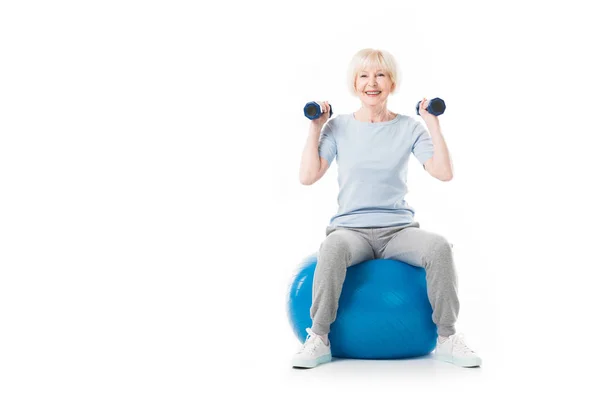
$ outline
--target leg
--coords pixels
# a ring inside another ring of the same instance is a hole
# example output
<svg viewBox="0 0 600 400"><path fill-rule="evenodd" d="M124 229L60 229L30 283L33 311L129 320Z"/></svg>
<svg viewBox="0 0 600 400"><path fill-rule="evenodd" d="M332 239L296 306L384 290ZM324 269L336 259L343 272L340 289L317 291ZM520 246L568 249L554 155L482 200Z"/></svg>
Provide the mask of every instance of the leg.
<svg viewBox="0 0 600 400"><path fill-rule="evenodd" d="M313 322L312 331L319 335L325 335L329 333L331 324L335 321L338 307L338 303L346 273L348 267L370 259L374 259L374 252L369 242L357 232L349 229L338 228L328 233L318 252L317 263L314 275L312 305L310 311L310 315Z"/></svg>
<svg viewBox="0 0 600 400"><path fill-rule="evenodd" d="M410 227L397 232L385 245L382 258L389 259L395 259L416 266L425 268L426 274L428 297L433 310L433 322L438 326L438 336L449 336L456 333L454 326L458 316L459 308L459 302L457 294L457 279L451 246L443 236L414 227Z"/></svg>

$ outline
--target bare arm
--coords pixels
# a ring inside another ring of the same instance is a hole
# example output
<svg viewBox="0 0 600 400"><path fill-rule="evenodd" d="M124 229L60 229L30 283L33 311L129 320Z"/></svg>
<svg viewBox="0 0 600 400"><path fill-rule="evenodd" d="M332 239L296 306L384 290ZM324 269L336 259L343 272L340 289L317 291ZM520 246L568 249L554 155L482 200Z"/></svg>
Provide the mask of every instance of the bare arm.
<svg viewBox="0 0 600 400"><path fill-rule="evenodd" d="M450 181L453 177L453 167L452 162L447 145L442 135L439 121L437 116L433 115L427 111L427 109L429 102L425 97L421 103L419 112L426 124L431 136L434 149L434 155L424 163L424 167L429 174L442 181Z"/></svg>
<svg viewBox="0 0 600 400"><path fill-rule="evenodd" d="M318 151L319 141L321 129L318 125L314 125L310 124L309 133L302 155L299 178L302 185L311 185L320 179L328 169L329 164L326 160L319 156Z"/></svg>
<svg viewBox="0 0 600 400"><path fill-rule="evenodd" d="M308 137L302 155L299 176L301 184L306 185L311 185L320 179L328 169L329 164L326 160L319 156L319 145L320 135L323 127L329 118L330 107L327 101L323 102L318 102L322 110L322 114L320 118L311 121L309 128Z"/></svg>
<svg viewBox="0 0 600 400"><path fill-rule="evenodd" d="M434 148L434 156L427 160L424 165L425 169L434 177L442 181L450 181L453 177L453 169L452 162L447 145L442 135L440 125L437 116L426 120L427 126L431 135Z"/></svg>

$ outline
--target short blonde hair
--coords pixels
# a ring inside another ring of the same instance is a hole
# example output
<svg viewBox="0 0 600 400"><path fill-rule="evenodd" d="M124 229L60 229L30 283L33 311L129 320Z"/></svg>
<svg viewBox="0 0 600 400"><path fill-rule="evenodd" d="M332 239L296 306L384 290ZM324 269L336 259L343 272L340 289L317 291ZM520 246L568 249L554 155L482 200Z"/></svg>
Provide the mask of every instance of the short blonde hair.
<svg viewBox="0 0 600 400"><path fill-rule="evenodd" d="M357 74L366 68L371 67L382 69L388 73L395 88L391 92L391 94L395 93L401 82L401 72L398 67L395 59L392 54L384 50L367 48L359 51L353 56L348 69L347 78L348 87L350 91L354 96L358 96L355 85Z"/></svg>

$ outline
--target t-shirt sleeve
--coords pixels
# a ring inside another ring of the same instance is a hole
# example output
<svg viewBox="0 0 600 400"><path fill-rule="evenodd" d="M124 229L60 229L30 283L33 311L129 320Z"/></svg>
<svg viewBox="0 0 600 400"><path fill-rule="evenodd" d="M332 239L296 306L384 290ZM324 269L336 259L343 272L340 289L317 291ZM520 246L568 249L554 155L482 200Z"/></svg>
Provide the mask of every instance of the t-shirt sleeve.
<svg viewBox="0 0 600 400"><path fill-rule="evenodd" d="M413 140L412 152L422 165L430 158L433 156L434 152L433 142L429 133L423 125L423 124L416 120L416 125L413 131L412 141Z"/></svg>
<svg viewBox="0 0 600 400"><path fill-rule="evenodd" d="M318 150L319 152L319 156L327 160L330 166L337 154L337 147L330 124L326 123L321 133Z"/></svg>

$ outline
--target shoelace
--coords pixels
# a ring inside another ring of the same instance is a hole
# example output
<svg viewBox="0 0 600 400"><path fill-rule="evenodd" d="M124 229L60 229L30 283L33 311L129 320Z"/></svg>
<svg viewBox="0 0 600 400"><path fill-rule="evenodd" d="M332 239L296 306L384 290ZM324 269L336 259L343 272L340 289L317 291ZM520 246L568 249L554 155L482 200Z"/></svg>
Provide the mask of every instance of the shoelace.
<svg viewBox="0 0 600 400"><path fill-rule="evenodd" d="M469 348L464 341L465 339L464 335L461 333L457 335L456 336L453 341L453 347L460 352L464 354L474 354L474 351Z"/></svg>
<svg viewBox="0 0 600 400"><path fill-rule="evenodd" d="M305 342L302 347L297 353L301 353L307 351L311 354L315 353L316 347L316 340L317 336L310 328L306 328L306 332L308 333L308 337L307 337Z"/></svg>

